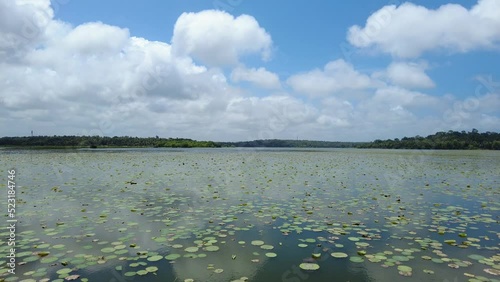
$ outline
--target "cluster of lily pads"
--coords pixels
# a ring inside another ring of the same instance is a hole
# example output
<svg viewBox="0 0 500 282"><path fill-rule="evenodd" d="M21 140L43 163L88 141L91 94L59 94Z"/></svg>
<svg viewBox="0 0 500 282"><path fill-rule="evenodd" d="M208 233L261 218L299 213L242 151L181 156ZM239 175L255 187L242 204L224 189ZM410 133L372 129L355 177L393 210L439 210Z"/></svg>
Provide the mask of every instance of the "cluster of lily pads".
<svg viewBox="0 0 500 282"><path fill-rule="evenodd" d="M243 152L227 150L207 150L172 152L159 150L154 152L81 152L77 163L65 164L68 153L7 155L0 162L0 166L18 161L19 179L17 253L17 276L9 276L6 268L0 268L0 281L74 280L87 281L110 270L129 278L174 276L186 281L200 281L209 276L219 281L250 281L264 265L269 265L269 271L282 263L285 253L293 251L298 256L293 259L299 268L311 275L321 275L338 262L371 267L406 277L412 277L424 274L439 278L444 269L454 271L471 281L497 281L500 269L500 243L499 215L497 167L499 159L486 159L479 157L460 157L445 155L426 155L422 162L401 170L401 155L339 150L320 152ZM195 274L181 271L187 266L197 266L200 271ZM4 258L10 248L2 240L0 253ZM240 272L234 273L239 264L244 266ZM464 161L475 161L475 164L464 165ZM397 171L399 177L386 172Z"/></svg>

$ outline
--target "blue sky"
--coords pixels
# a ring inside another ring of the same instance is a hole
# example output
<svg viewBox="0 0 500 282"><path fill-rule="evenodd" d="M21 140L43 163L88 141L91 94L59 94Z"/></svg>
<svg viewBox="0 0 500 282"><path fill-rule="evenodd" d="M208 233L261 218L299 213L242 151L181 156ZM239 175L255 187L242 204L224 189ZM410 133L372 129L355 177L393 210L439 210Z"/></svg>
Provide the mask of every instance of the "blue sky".
<svg viewBox="0 0 500 282"><path fill-rule="evenodd" d="M7 114L0 118L1 123L16 125L0 129L1 136L25 135L33 129L40 134L163 136L218 140L247 140L265 138L297 138L324 140L361 141L431 134L439 130L464 130L499 131L500 117L500 65L493 62L500 62L500 4L494 0L466 1L320 1L272 1L226 0L204 1L145 1L9 0L2 4L5 20L0 21L0 38L6 38L0 48L0 61L5 71L0 73L0 109ZM35 35L26 35L27 25L36 29Z"/></svg>
<svg viewBox="0 0 500 282"><path fill-rule="evenodd" d="M209 9L221 9L235 16L246 14L252 15L272 36L276 50L271 61L264 65L284 77L299 72L322 66L327 62L338 58L350 59L362 70L382 68L391 62L391 56L369 56L350 53L352 47L346 40L347 27L357 24L362 25L371 13L390 3L401 3L405 1L370 1L366 0L353 2L325 1L268 1L230 0L206 1L107 1L87 0L89 1L71 1L62 5L55 17L76 25L96 21L128 28L132 36L139 36L151 40L170 42L173 35L172 27L181 13L188 12L198 12ZM491 52L474 52L467 54L429 54L425 57L438 66L430 72L439 84L433 92L437 94L452 90L456 95L465 97L468 93L465 89L475 87L477 83L473 78L478 74L487 74L500 73L498 64L492 64L492 56L500 60L499 50ZM456 3L468 8L472 7L477 1L442 1L428 0L414 2L429 8L436 8L449 3ZM249 65L258 66L262 63L249 60ZM347 58L345 52L349 54Z"/></svg>

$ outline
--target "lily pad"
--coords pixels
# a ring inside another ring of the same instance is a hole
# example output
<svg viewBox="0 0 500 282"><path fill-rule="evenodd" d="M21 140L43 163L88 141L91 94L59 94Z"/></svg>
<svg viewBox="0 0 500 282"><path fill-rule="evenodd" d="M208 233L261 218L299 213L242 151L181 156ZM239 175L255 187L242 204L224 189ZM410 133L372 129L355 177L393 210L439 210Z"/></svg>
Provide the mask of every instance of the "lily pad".
<svg viewBox="0 0 500 282"><path fill-rule="evenodd" d="M412 276L412 268L408 266L402 265L398 265L397 269L398 269L400 275L405 276Z"/></svg>
<svg viewBox="0 0 500 282"><path fill-rule="evenodd" d="M164 258L162 257L164 256L157 255L153 255L155 256L148 257L147 260L153 262L158 261Z"/></svg>
<svg viewBox="0 0 500 282"><path fill-rule="evenodd" d="M101 252L106 253L110 253L115 251L115 248L111 247L108 247L101 249Z"/></svg>
<svg viewBox="0 0 500 282"><path fill-rule="evenodd" d="M399 271L406 272L411 272L412 270L412 268L408 266L402 265L398 265L398 267L397 267Z"/></svg>
<svg viewBox="0 0 500 282"><path fill-rule="evenodd" d="M66 274L72 272L70 271L74 271L70 268L64 268L57 270L56 273L61 275L62 274Z"/></svg>
<svg viewBox="0 0 500 282"><path fill-rule="evenodd" d="M253 240L252 242L251 240L251 245L258 246L264 245L264 241L258 240Z"/></svg>
<svg viewBox="0 0 500 282"><path fill-rule="evenodd" d="M217 246L211 245L213 246L208 246L203 249L210 252L215 252L219 250L219 247Z"/></svg>
<svg viewBox="0 0 500 282"><path fill-rule="evenodd" d="M198 251L200 249L197 247L189 247L185 249L183 249L187 252L193 253Z"/></svg>
<svg viewBox="0 0 500 282"><path fill-rule="evenodd" d="M361 263L365 261L364 260L363 257L356 256L352 256L349 258L351 262L357 263Z"/></svg>
<svg viewBox="0 0 500 282"><path fill-rule="evenodd" d="M321 267L318 264L314 263L301 263L299 266L301 269L306 270L312 271L317 270Z"/></svg>
<svg viewBox="0 0 500 282"><path fill-rule="evenodd" d="M331 253L331 256L335 258L344 258L348 257L348 254L341 252L335 252Z"/></svg>
<svg viewBox="0 0 500 282"><path fill-rule="evenodd" d="M170 254L166 256L165 255L165 259L170 260L175 260L181 257L181 255L179 254Z"/></svg>

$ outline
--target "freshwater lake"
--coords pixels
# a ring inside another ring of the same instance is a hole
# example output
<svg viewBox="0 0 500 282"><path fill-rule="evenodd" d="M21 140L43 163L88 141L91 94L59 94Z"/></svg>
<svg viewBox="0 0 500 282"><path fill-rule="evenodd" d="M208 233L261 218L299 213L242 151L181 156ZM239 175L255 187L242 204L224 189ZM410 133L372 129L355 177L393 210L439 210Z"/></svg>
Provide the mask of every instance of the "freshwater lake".
<svg viewBox="0 0 500 282"><path fill-rule="evenodd" d="M7 245L8 230L2 229L0 281L234 281L500 281L500 151L438 151L338 149L231 149L108 149L78 150L0 150L2 202L7 203L7 170L16 169L16 260L15 275L8 273L7 259L11 246ZM7 205L2 203L3 225L7 226Z"/></svg>

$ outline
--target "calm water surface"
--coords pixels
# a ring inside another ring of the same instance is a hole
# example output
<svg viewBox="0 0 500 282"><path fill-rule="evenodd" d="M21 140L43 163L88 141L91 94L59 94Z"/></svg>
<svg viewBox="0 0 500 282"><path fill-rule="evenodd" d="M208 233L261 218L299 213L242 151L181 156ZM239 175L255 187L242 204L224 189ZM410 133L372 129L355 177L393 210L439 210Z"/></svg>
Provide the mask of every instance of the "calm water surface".
<svg viewBox="0 0 500 282"><path fill-rule="evenodd" d="M3 149L0 153L2 200L7 203L7 170L15 167L17 192L16 275L7 273L6 260L10 248L5 240L1 240L0 251L3 262L0 271L0 281L38 281L44 278L55 281L71 278L83 281L235 281L433 281L499 281L500 261L500 151L409 151L337 149L316 150L282 149L142 149L15 151ZM318 270L303 270L299 267L303 262L319 266ZM10 234L4 231L1 238L7 238Z"/></svg>

